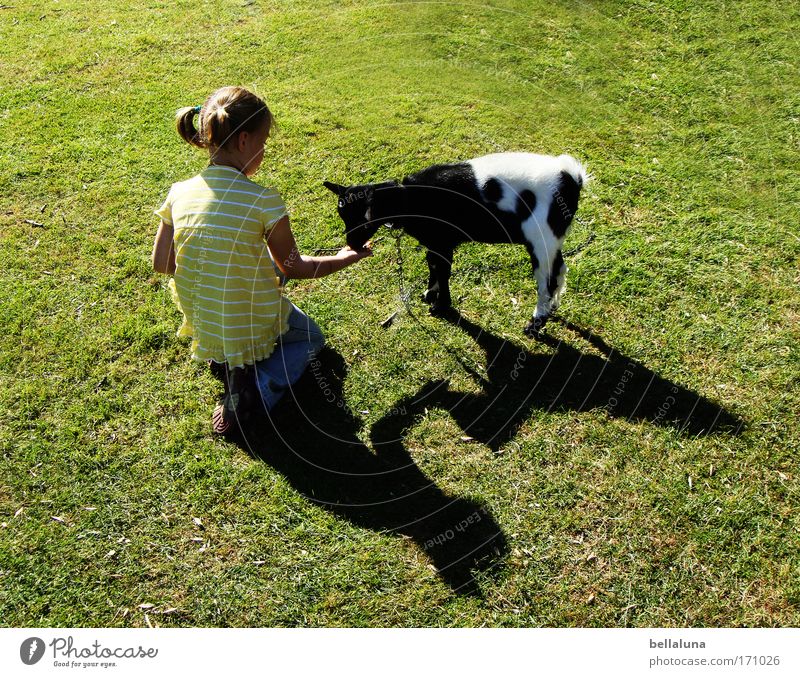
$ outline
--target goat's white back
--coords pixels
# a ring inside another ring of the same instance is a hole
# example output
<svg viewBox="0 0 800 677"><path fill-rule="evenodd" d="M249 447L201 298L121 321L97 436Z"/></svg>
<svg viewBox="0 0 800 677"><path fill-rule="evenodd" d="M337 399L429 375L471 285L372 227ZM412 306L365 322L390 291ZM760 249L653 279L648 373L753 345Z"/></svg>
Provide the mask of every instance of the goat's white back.
<svg viewBox="0 0 800 677"><path fill-rule="evenodd" d="M559 183L559 174L566 170L581 186L588 181L589 175L579 161L568 155L553 156L519 152L490 154L469 161L475 175L479 190L493 177L500 183L503 193L497 204L500 209L515 212L520 194L526 190L532 191L536 199L536 206L531 215L522 224L523 234L533 247L536 256L542 266L549 269L555 255L560 248L565 237L556 237L547 223L548 213Z"/></svg>

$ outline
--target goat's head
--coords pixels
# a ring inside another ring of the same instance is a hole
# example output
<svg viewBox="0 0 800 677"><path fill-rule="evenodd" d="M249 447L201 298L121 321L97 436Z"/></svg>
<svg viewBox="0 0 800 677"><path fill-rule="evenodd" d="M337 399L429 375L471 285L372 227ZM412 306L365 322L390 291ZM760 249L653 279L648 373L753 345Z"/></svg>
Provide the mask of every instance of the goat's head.
<svg viewBox="0 0 800 677"><path fill-rule="evenodd" d="M326 181L322 184L338 196L338 213L345 225L345 236L347 245L352 249L359 250L363 248L365 244L375 233L383 221L373 218L372 209L376 189L396 184L394 182L382 184L371 184L344 186Z"/></svg>

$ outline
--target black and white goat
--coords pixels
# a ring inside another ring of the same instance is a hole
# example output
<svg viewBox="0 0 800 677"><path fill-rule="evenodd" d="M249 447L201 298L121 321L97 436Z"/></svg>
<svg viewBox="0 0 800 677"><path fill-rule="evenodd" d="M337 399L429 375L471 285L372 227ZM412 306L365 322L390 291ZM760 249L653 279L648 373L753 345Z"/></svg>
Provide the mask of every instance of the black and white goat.
<svg viewBox="0 0 800 677"><path fill-rule="evenodd" d="M530 254L538 289L538 301L534 315L525 328L526 334L536 336L558 305L565 283L566 266L560 250L577 208L580 191L588 177L582 165L568 154L556 157L526 153L498 153L459 163L435 165L397 181L347 186L324 182L338 197L338 212L345 224L347 245L360 250L381 225L389 224L402 229L426 248L430 276L424 298L434 314L445 312L451 305L449 283L454 251L459 244L469 242L524 244Z"/></svg>

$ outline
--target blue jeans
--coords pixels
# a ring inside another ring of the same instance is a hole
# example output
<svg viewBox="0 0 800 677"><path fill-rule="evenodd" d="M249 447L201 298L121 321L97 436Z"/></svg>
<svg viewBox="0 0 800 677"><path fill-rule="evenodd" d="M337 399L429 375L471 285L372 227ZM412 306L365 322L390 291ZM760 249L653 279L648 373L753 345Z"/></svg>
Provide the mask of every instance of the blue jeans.
<svg viewBox="0 0 800 677"><path fill-rule="evenodd" d="M280 336L272 353L269 357L256 363L257 381L263 404L267 411L271 410L286 392L300 377L308 364L316 355L324 344L324 337L319 326L296 306L292 303L292 309L288 319L289 329Z"/></svg>

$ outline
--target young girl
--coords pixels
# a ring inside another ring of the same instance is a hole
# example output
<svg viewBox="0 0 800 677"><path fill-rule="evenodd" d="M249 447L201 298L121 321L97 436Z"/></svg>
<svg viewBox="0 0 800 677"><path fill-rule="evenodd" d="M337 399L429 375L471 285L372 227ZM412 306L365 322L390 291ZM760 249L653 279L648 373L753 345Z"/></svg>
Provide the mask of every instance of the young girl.
<svg viewBox="0 0 800 677"><path fill-rule="evenodd" d="M209 151L210 165L192 179L173 184L162 207L156 213L161 219L153 250L154 270L174 276L170 283L172 295L184 317L178 335L192 337L192 358L210 363L213 371L225 377L225 396L212 415L213 431L221 435L231 431L233 421L246 419L260 401L269 412L323 345L323 335L315 322L282 296L282 285L272 261L286 278L317 278L336 272L372 253L369 246L358 252L345 247L335 256L312 257L299 254L283 201L276 191L250 181L262 163L266 143L274 118L262 99L242 87L224 87L211 94L202 106L179 109L176 118L178 133L187 143Z"/></svg>

